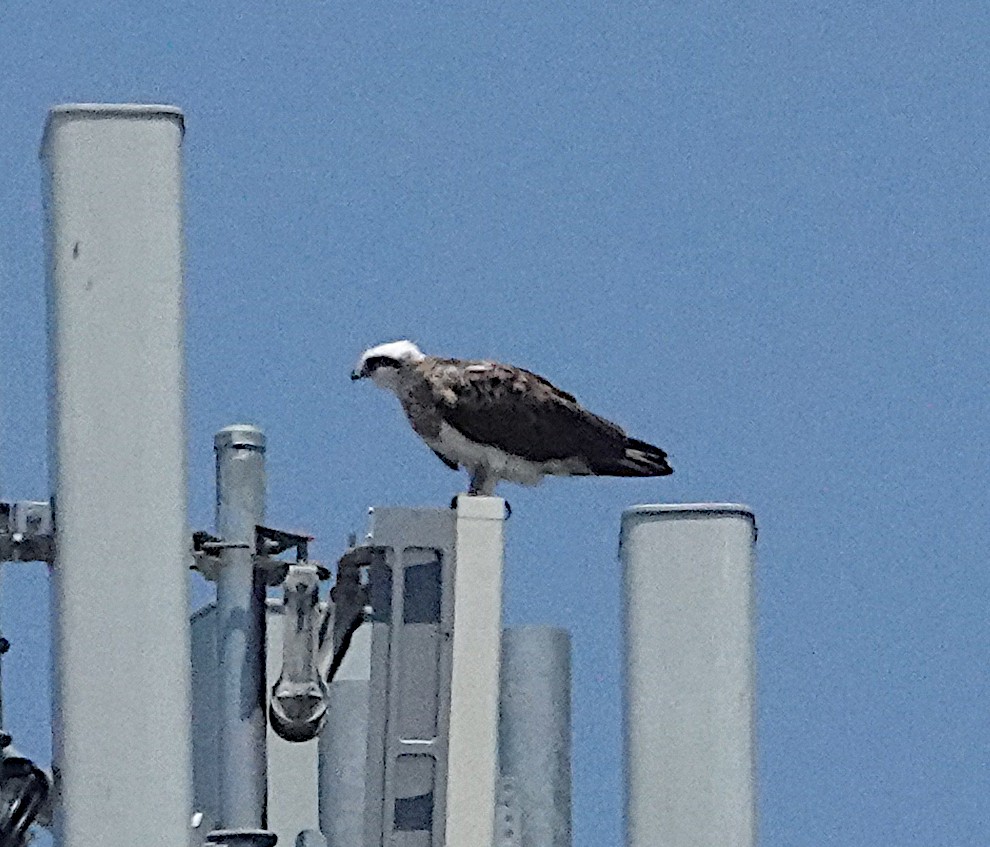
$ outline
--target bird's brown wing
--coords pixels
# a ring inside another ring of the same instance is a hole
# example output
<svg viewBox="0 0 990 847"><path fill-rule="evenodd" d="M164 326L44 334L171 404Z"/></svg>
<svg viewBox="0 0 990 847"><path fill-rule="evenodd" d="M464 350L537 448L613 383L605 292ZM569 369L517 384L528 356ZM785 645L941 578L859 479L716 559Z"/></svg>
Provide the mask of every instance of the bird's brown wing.
<svg viewBox="0 0 990 847"><path fill-rule="evenodd" d="M624 457L627 436L619 426L582 408L573 396L557 388L540 376L520 368L494 362L437 359L424 364L424 372L432 388L439 412L443 420L470 440L492 446L511 454L536 462L555 460L578 459L584 462L591 473L610 472L596 469L609 467Z"/></svg>

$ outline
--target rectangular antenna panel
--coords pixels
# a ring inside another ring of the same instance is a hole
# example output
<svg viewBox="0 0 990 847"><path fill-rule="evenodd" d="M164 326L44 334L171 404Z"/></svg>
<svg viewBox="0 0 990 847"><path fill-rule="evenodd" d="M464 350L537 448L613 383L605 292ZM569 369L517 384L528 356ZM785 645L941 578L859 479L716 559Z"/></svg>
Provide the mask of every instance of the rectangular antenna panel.
<svg viewBox="0 0 990 847"><path fill-rule="evenodd" d="M440 847L444 839L448 725L450 706L453 611L453 578L455 562L455 512L449 510L381 509L374 512L373 545L376 553L369 569L369 596L373 611L368 728L366 816L366 847Z"/></svg>

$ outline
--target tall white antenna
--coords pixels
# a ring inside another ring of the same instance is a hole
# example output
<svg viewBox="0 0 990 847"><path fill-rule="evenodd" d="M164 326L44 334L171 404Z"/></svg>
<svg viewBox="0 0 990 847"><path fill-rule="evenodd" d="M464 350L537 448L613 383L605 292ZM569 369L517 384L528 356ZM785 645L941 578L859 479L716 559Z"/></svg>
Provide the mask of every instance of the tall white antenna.
<svg viewBox="0 0 990 847"><path fill-rule="evenodd" d="M187 577L189 555L186 519L182 286L181 167L182 112L172 106L70 105L51 110L42 147L46 199L51 403L49 420L51 483L55 495L56 559L53 575L55 693L54 700L55 768L60 798L57 814L60 846L77 847L187 843L191 805Z"/></svg>
<svg viewBox="0 0 990 847"><path fill-rule="evenodd" d="M748 507L731 504L676 504L634 507L623 512L621 542L625 611L625 722L627 847L754 847L756 840L755 793L753 577L754 517Z"/></svg>

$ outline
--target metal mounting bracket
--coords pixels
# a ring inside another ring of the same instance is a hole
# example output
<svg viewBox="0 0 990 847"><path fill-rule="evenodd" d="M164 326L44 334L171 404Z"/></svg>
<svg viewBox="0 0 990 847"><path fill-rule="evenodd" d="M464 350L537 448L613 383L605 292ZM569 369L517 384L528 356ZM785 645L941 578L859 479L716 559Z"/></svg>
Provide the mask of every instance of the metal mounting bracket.
<svg viewBox="0 0 990 847"><path fill-rule="evenodd" d="M256 529L253 560L256 571L264 573L267 585L271 587L281 585L288 575L292 561L275 558L293 548L296 552L296 562L315 566L319 580L329 579L330 571L320 563L307 560L308 545L314 537L257 525ZM229 548L247 549L250 545L243 543L227 542L204 531L196 531L192 537L192 549L193 561L190 568L199 571L206 580L216 582L219 571L222 566L219 554L222 549Z"/></svg>
<svg viewBox="0 0 990 847"><path fill-rule="evenodd" d="M0 562L17 561L41 561L53 565L55 556L55 544L53 510L51 504L46 501L0 501Z"/></svg>

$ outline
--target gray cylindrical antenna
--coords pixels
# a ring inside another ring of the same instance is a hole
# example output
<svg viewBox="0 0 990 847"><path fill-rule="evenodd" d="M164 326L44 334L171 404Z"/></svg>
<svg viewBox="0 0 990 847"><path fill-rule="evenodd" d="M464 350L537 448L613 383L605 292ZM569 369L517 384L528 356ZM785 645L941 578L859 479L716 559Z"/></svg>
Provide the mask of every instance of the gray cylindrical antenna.
<svg viewBox="0 0 990 847"><path fill-rule="evenodd" d="M345 668L329 686L327 722L319 737L319 810L320 828L327 840L328 847L345 847L365 844L364 820L365 816L367 735L368 730L370 682L367 678L352 678L351 668ZM361 652L367 653L369 632L359 632Z"/></svg>
<svg viewBox="0 0 990 847"><path fill-rule="evenodd" d="M730 504L636 506L623 512L621 536L625 625L625 726L627 847L653 847L659 843L676 847L754 847L756 836L755 796L753 572L755 522L748 507Z"/></svg>
<svg viewBox="0 0 990 847"><path fill-rule="evenodd" d="M64 847L88 847L95 844L186 844L191 803L189 639L187 592L188 544L186 517L182 287L181 166L182 113L174 107L137 105L56 106L49 114L41 153L45 183L50 385L49 431L51 484L57 504L57 558L53 571L54 756L60 794L57 842Z"/></svg>
<svg viewBox="0 0 990 847"><path fill-rule="evenodd" d="M265 491L265 436L257 427L237 424L220 430L215 437L216 465L216 530L221 539L220 566L217 582L217 638L219 681L219 815L223 832L210 833L211 842L231 844L232 830L237 830L237 844L265 843L267 788L265 686L265 581L254 569L256 526L263 522Z"/></svg>
<svg viewBox="0 0 990 847"><path fill-rule="evenodd" d="M524 626L507 629L503 632L499 732L499 762L502 776L511 780L521 815L521 847L571 847L571 805L570 638L566 630L544 626Z"/></svg>

